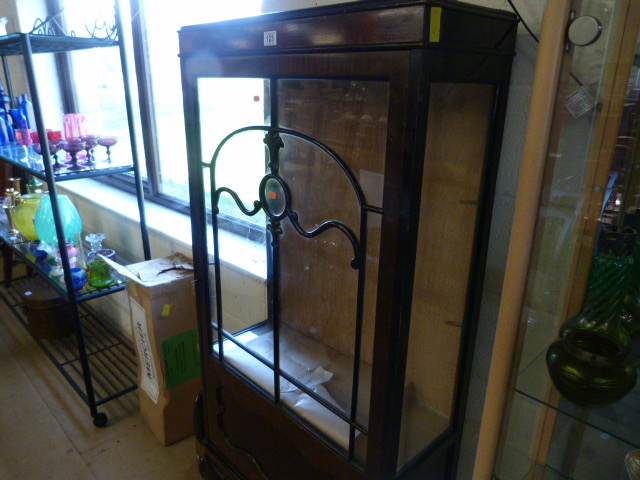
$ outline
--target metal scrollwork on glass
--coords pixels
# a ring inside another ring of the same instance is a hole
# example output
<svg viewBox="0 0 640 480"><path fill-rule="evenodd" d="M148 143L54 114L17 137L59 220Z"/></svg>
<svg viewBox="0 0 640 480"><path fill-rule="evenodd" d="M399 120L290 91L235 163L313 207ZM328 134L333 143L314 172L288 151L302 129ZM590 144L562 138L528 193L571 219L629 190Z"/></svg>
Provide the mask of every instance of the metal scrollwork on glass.
<svg viewBox="0 0 640 480"><path fill-rule="evenodd" d="M243 132L254 130L265 130L264 142L269 153L268 167L270 171L262 179L258 194L260 200L254 201L252 210L248 209L239 197L236 192L226 187L216 188L212 193L212 203L214 211L218 213L218 201L222 193L228 193L245 216L253 216L262 210L267 215L269 222L267 229L272 233L272 245L276 246L282 233L281 221L288 218L295 231L304 238L312 239L331 229L336 229L343 233L352 245L354 255L351 261L351 268L358 270L362 265L363 248L356 234L350 227L340 221L330 220L323 223L313 230L308 231L303 228L298 220L298 213L292 209L291 192L285 180L279 176L279 152L284 146L284 142L281 137L281 133L300 138L319 147L332 157L344 171L351 183L361 206L366 204L364 194L353 173L342 159L327 146L309 136L292 130L270 127L255 126L242 128L233 132L222 141L215 152L211 163L214 167L220 151L224 144L232 137ZM210 168L212 185L215 185L215 168Z"/></svg>

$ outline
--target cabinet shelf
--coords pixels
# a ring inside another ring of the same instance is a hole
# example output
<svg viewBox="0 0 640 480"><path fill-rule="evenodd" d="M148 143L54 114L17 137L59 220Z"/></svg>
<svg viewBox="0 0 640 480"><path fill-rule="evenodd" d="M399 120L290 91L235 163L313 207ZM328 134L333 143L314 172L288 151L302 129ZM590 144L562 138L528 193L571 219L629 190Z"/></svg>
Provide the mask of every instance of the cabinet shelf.
<svg viewBox="0 0 640 480"><path fill-rule="evenodd" d="M557 403L548 400L549 389L553 388L547 372L545 360L545 352L542 352L520 373L515 391L532 400L581 422L606 434L640 449L640 431L628 426L640 424L640 384L636 384L633 390L622 399L609 406L601 408L585 408L577 405L564 398ZM631 355L637 370L640 368L640 346L636 343L633 347Z"/></svg>
<svg viewBox="0 0 640 480"><path fill-rule="evenodd" d="M623 439L603 431L602 424L594 426L593 417L581 416L565 406L558 408L515 389L514 404L520 405L515 410L532 412L536 412L535 404L550 407L556 413L545 418L553 418L554 432L549 441L549 453L543 457L530 454L532 450L527 449L526 444L517 445L513 443L507 444L504 451L506 461L494 475L494 480L574 480L597 479L617 479L628 478L625 459L627 454L637 448ZM586 445L589 451L588 455L581 454ZM621 418L620 421L628 421Z"/></svg>
<svg viewBox="0 0 640 480"><path fill-rule="evenodd" d="M125 342L118 333L103 323L87 309L81 308L79 316L86 348L86 357L90 365L96 405L101 405L115 398L137 389L137 372L135 352L132 346ZM84 386L81 360L78 354L73 335L57 339L44 339L33 337L54 364L85 402L89 404L89 397ZM19 292L20 287L32 277L22 277L14 280L0 282L0 298L29 332L24 309Z"/></svg>
<svg viewBox="0 0 640 480"><path fill-rule="evenodd" d="M531 469L522 480L572 480L572 477L569 477L558 472L554 469L548 466L544 467L539 465L534 465ZM497 476L495 480L501 480Z"/></svg>

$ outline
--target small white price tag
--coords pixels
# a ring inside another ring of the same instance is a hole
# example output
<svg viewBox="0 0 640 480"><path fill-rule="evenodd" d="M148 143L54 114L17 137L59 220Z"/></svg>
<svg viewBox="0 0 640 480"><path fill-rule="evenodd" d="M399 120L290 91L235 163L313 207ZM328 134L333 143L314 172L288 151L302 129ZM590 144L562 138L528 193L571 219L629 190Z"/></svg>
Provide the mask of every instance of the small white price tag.
<svg viewBox="0 0 640 480"><path fill-rule="evenodd" d="M583 86L574 92L565 99L565 106L574 118L578 118L594 109L597 103L596 100L586 87Z"/></svg>
<svg viewBox="0 0 640 480"><path fill-rule="evenodd" d="M264 32L264 46L273 46L277 45L277 32L275 31L267 31L269 32Z"/></svg>

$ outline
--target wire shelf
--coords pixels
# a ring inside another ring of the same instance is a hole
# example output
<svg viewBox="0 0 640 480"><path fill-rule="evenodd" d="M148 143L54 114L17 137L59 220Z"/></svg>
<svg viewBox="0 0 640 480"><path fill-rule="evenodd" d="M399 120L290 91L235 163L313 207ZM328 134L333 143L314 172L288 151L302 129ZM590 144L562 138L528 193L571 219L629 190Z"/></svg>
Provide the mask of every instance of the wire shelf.
<svg viewBox="0 0 640 480"><path fill-rule="evenodd" d="M87 357L90 367L96 405L101 405L113 399L137 389L137 367L135 350L117 331L102 322L85 307L78 305L79 315ZM42 339L31 335L84 401L88 403L88 398L85 390L75 334L57 339ZM25 309L19 292L21 286L32 277L22 277L17 279L0 282L0 298L29 332Z"/></svg>
<svg viewBox="0 0 640 480"><path fill-rule="evenodd" d="M29 34L32 51L33 54L44 53L53 53L104 47L118 46L118 41L114 39L90 38L84 37L43 35ZM15 33L0 37L0 56L4 56L21 55L25 54L22 47L21 38L22 34Z"/></svg>

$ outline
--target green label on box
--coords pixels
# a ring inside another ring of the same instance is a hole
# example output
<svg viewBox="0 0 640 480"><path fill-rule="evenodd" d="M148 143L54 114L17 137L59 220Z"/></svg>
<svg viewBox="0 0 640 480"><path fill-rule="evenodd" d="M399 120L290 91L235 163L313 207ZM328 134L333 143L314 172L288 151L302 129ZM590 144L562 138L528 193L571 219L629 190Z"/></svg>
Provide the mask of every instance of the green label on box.
<svg viewBox="0 0 640 480"><path fill-rule="evenodd" d="M171 389L201 375L201 368L199 350L198 333L195 329L168 338L162 341L162 348L166 377L166 388Z"/></svg>

